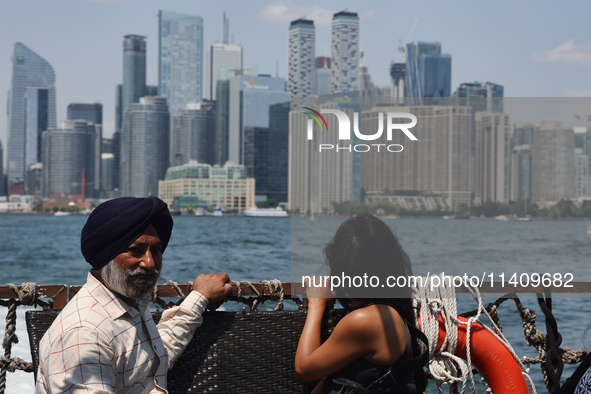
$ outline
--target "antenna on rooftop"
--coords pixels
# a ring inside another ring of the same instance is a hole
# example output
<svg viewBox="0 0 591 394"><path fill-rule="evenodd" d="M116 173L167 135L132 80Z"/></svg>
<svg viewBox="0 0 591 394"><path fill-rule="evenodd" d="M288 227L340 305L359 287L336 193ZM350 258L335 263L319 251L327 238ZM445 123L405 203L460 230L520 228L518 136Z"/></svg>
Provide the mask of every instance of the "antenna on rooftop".
<svg viewBox="0 0 591 394"><path fill-rule="evenodd" d="M229 43L228 39L229 27L229 20L226 16L226 14L224 10L223 19L223 43L225 44Z"/></svg>

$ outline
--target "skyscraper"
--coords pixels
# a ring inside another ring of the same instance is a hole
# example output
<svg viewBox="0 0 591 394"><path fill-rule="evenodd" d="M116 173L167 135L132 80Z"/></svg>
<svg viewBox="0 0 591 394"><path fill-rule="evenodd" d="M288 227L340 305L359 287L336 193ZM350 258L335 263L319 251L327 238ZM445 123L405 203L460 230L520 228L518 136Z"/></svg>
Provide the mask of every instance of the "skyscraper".
<svg viewBox="0 0 591 394"><path fill-rule="evenodd" d="M461 105L469 105L473 107L473 112L484 111L502 113L503 111L503 86L489 82L475 82L473 83L462 83L454 93L454 97L463 98L457 103Z"/></svg>
<svg viewBox="0 0 591 394"><path fill-rule="evenodd" d="M158 69L159 81L159 96L166 98L171 115L175 114L178 110L184 109L187 104L193 102L201 102L202 98L203 60L203 21L201 17L166 11L159 11L159 65Z"/></svg>
<svg viewBox="0 0 591 394"><path fill-rule="evenodd" d="M43 196L51 198L72 195L81 195L92 196L94 189L95 147L96 139L94 123L82 120L65 120L60 128L51 128L43 133ZM86 185L83 185L83 178Z"/></svg>
<svg viewBox="0 0 591 394"><path fill-rule="evenodd" d="M22 43L15 43L12 60L13 68L11 84L8 96L7 108L8 118L8 194L23 194L27 165L33 164L39 160L39 154L41 133L47 128L56 126L56 101L55 76L52 66L45 60ZM27 116L32 118L27 122Z"/></svg>
<svg viewBox="0 0 591 394"><path fill-rule="evenodd" d="M510 197L509 193L510 187L509 182L510 178L509 169L510 135L511 129L509 115L495 112L480 111L475 113L475 158L476 168L475 177L476 187L475 192L476 204L483 204L487 202L494 202L507 203Z"/></svg>
<svg viewBox="0 0 591 394"><path fill-rule="evenodd" d="M285 80L267 75L259 75L251 72L251 75L238 75L230 79L229 90L229 122L228 159L238 164L244 164L244 127L269 127L269 109L270 105L292 100L291 94L285 90Z"/></svg>
<svg viewBox="0 0 591 394"><path fill-rule="evenodd" d="M333 14L331 41L331 93L339 93L359 90L360 56L360 25L357 13L344 11Z"/></svg>
<svg viewBox="0 0 591 394"><path fill-rule="evenodd" d="M242 70L243 54L243 50L242 46L228 43L216 43L207 48L205 67L205 95L204 93L205 99L216 100L217 90L217 83L220 78L220 69L231 70Z"/></svg>
<svg viewBox="0 0 591 394"><path fill-rule="evenodd" d="M441 53L441 43L436 42L432 43L422 42L416 44L412 43L407 44L407 57L405 74L406 82L406 97L413 98L412 104L435 104L434 100L423 100L426 98L439 98L451 96L451 55Z"/></svg>
<svg viewBox="0 0 591 394"><path fill-rule="evenodd" d="M101 190L101 182L102 178L101 173L102 136L102 104L98 103L91 104L79 103L73 103L67 106L67 116L68 120L85 120L94 123L96 140L94 158L95 156L94 182L95 190Z"/></svg>
<svg viewBox="0 0 591 394"><path fill-rule="evenodd" d="M102 110L103 112L102 104L98 103L70 103L67 108L67 119L72 120L85 120L93 122L95 124L102 124Z"/></svg>
<svg viewBox="0 0 591 394"><path fill-rule="evenodd" d="M141 197L154 196L158 194L158 181L164 179L169 163L169 114L165 98L149 96L141 98L139 103L131 104L125 113L121 135L121 171L120 188L122 196Z"/></svg>
<svg viewBox="0 0 591 394"><path fill-rule="evenodd" d="M3 166L4 161L3 152L2 142L0 139L0 196L4 196L6 195L5 186L5 178Z"/></svg>
<svg viewBox="0 0 591 394"><path fill-rule="evenodd" d="M121 98L121 112L123 115L130 104L139 102L139 99L146 94L146 44L144 36L134 35L126 35L123 44L124 51L123 58L123 80Z"/></svg>
<svg viewBox="0 0 591 394"><path fill-rule="evenodd" d="M228 159L229 120L229 81L224 76L224 79L219 79L217 83L216 90L217 98L216 102L215 121L214 151L213 162L215 164L223 165Z"/></svg>
<svg viewBox="0 0 591 394"><path fill-rule="evenodd" d="M293 96L300 97L306 97L316 95L315 51L315 30L313 21L302 18L291 22L289 30L288 43L288 74L287 89Z"/></svg>
<svg viewBox="0 0 591 394"><path fill-rule="evenodd" d="M214 151L212 150L215 130L214 125L215 102L208 101L200 103L190 103L186 105L186 109L181 110L175 114L171 116L171 149L170 156L171 166L179 166L187 163L191 160L195 160L201 163L205 163L212 164Z"/></svg>
<svg viewBox="0 0 591 394"><path fill-rule="evenodd" d="M574 178L575 174L574 165L574 153L575 137L572 129L564 129L563 124L559 122L541 122L536 130L533 143L532 188L532 198L534 202L557 202L562 199L574 197Z"/></svg>

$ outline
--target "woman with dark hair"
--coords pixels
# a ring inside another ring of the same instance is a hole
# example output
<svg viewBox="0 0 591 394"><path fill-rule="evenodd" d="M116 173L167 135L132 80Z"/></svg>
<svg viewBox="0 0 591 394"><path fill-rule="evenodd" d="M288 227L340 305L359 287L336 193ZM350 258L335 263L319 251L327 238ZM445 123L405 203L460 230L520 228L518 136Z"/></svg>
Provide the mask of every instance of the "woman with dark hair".
<svg viewBox="0 0 591 394"><path fill-rule="evenodd" d="M397 288L396 298L384 298L384 291L393 291L378 284L374 290L383 291L373 298L366 298L358 291L367 289L339 288L336 295L342 305L350 312L341 319L326 342L321 343L321 321L326 308L333 300L327 288L307 287L308 311L305 325L296 351L295 366L298 379L303 382L320 381L313 393L423 393L426 385L426 375L422 367L428 362L428 353L420 354L418 338L426 344L427 338L412 324L415 320L410 290ZM410 260L389 227L384 222L369 214L361 214L347 220L338 229L333 239L324 249L331 276L368 277L377 276L383 284L388 276L409 278L412 273Z"/></svg>

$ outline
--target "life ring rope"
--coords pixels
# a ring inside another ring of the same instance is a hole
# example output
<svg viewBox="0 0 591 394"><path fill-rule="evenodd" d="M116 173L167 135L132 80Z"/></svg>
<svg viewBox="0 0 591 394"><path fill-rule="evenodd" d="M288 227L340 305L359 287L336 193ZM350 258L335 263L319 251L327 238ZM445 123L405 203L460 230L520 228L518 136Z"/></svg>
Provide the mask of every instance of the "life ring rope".
<svg viewBox="0 0 591 394"><path fill-rule="evenodd" d="M462 393L465 392L468 376L470 379L472 392L477 393L472 368L472 353L470 344L474 325L480 323L479 319L482 313L489 319L492 329L483 324L478 324L478 328L482 327L501 343L511 355L531 389L531 393L537 394L534 382L529 375L529 368L525 367L504 335L484 307L480 293L477 287L465 286L478 304L477 313L465 321L458 319L455 291L453 286L448 287L441 284L446 284L445 276L441 273L438 277L438 286L430 286L433 276L423 277L422 286L414 287L414 298L413 302L415 313L420 316L421 328L429 340L429 353L430 357L429 370L436 382L439 390L443 384L447 385L462 382ZM466 334L466 362L455 354L458 346L458 330L459 326L465 326ZM440 337L441 327L445 332L445 337ZM487 392L491 391L489 386Z"/></svg>

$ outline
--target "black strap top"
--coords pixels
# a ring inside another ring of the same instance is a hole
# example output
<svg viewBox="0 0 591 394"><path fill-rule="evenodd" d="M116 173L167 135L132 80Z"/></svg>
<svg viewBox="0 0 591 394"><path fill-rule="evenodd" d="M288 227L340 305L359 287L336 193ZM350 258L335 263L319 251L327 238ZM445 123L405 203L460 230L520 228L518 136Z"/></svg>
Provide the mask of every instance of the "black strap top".
<svg viewBox="0 0 591 394"><path fill-rule="evenodd" d="M423 366L428 362L428 351L417 357L413 357L412 344L412 338L418 338L427 344L426 338L421 332L405 320L406 328L406 339L405 350L397 361L392 365L377 365L360 358L355 360L343 369L325 378L323 393L336 394L359 394L385 393L408 394L416 394L416 387L414 379L414 372ZM373 302L360 306L364 307L375 304L383 304L378 302Z"/></svg>

